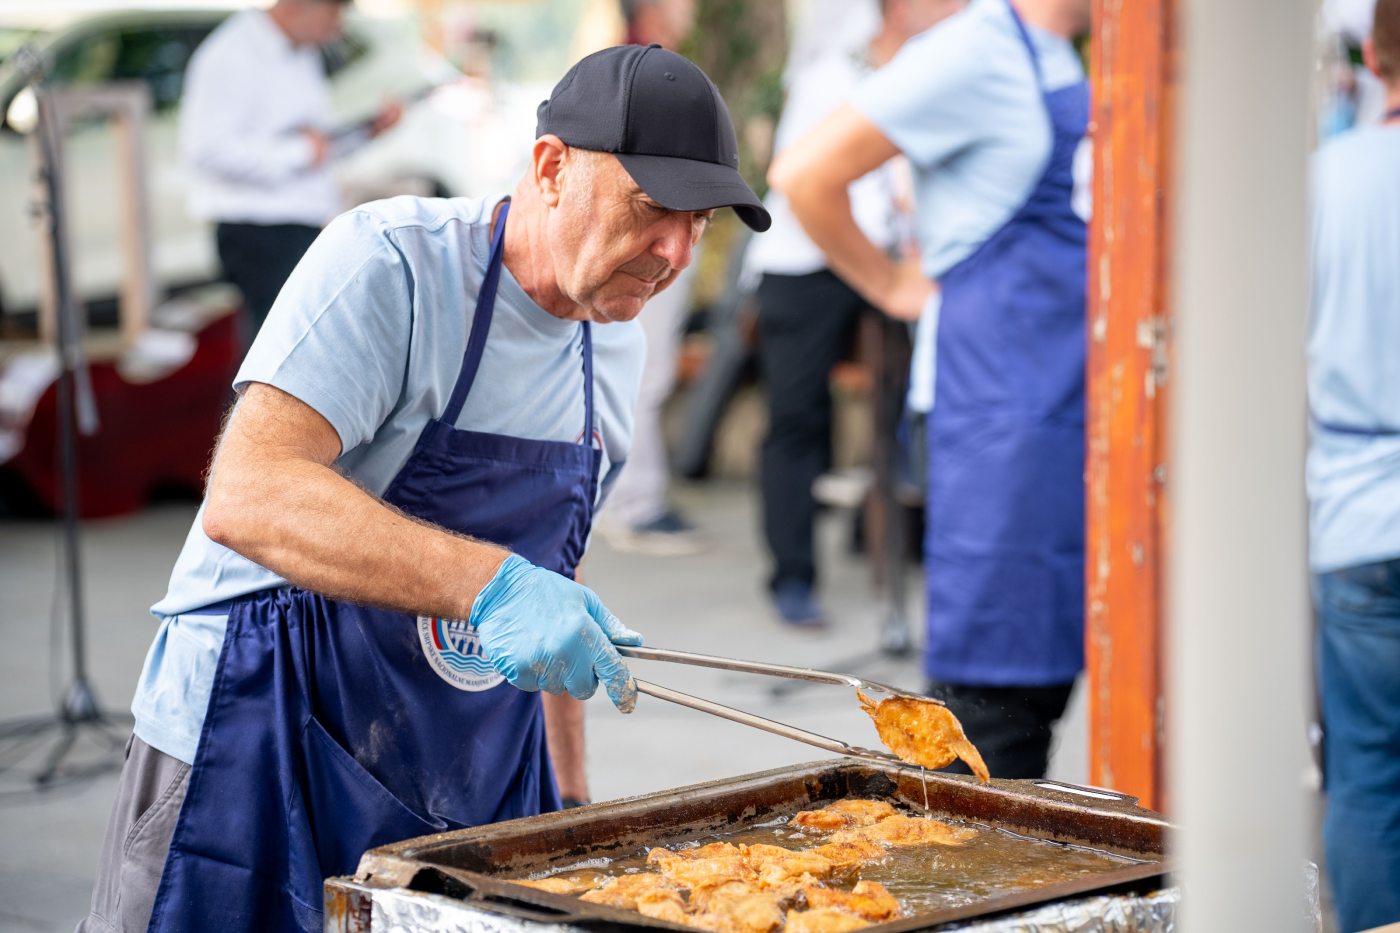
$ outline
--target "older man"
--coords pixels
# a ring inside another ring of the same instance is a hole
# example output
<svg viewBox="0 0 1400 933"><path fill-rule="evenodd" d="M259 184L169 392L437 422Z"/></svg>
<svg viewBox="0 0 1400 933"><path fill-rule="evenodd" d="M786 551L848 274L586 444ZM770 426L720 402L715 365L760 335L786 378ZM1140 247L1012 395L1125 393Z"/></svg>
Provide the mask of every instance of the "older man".
<svg viewBox="0 0 1400 933"><path fill-rule="evenodd" d="M541 106L530 168L510 199L436 200L404 198L364 206L332 222L288 281L237 380L240 399L215 456L207 496L156 614L164 620L134 699L136 733L120 786L89 926L96 928L191 930L320 930L322 878L353 870L363 850L391 840L537 813L561 805L548 755L538 690L587 699L601 682L620 711L630 710L636 689L613 643L640 643L574 575L598 504L626 456L642 351L640 335L630 321L685 268L715 208L732 205L752 228L766 228L768 215L738 174L734 129L716 88L692 62L656 46L601 51L575 65Z"/></svg>

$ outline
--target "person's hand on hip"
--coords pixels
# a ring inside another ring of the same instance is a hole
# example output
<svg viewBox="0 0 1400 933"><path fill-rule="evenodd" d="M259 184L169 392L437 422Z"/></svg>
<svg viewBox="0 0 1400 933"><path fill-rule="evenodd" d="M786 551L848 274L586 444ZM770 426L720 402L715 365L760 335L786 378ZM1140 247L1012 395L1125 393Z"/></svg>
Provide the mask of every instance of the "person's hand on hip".
<svg viewBox="0 0 1400 933"><path fill-rule="evenodd" d="M515 554L508 557L474 600L470 621L479 632L488 662L514 686L526 691L566 692L580 701L592 696L601 682L615 706L624 713L632 711L636 698L636 684L613 644L641 646L642 636L623 625L592 590L560 575L537 566Z"/></svg>

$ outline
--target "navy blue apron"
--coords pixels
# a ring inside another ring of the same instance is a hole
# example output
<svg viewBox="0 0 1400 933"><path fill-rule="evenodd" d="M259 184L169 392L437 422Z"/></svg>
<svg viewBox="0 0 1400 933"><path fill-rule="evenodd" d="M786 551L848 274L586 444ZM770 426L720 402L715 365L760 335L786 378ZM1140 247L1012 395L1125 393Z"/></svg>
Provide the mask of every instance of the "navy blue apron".
<svg viewBox="0 0 1400 933"><path fill-rule="evenodd" d="M160 884L151 931L320 931L323 878L353 872L363 851L391 841L555 810L561 806L547 751L540 698L505 683L485 661L475 629L462 622L371 609L284 587L234 601L189 785ZM582 324L585 418L581 444L461 431L455 425L478 369L492 319L508 205L503 202L493 233L490 264L481 288L462 368L446 410L424 428L411 456L383 496L386 501L420 519L509 548L534 563L571 577L580 560L592 518L601 454L591 443L593 419L592 345L589 324Z"/></svg>
<svg viewBox="0 0 1400 933"><path fill-rule="evenodd" d="M926 672L936 681L977 686L1040 686L1070 682L1083 667L1086 224L1072 209L1074 156L1087 128L1089 95L1085 81L1048 93L1031 38L1013 5L1012 14L1032 63L1053 131L1052 155L1027 200L1000 230L940 278L941 306L936 339L935 402L929 419L926 560L927 615Z"/></svg>

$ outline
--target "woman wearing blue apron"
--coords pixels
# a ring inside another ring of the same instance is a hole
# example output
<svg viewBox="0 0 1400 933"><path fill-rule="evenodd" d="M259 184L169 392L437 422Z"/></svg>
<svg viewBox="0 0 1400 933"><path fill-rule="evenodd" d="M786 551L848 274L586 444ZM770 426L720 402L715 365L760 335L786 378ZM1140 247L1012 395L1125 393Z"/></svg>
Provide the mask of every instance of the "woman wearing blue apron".
<svg viewBox="0 0 1400 933"><path fill-rule="evenodd" d="M1083 661L1084 410L1086 225L1076 208L1074 167L1088 123L1088 87L1069 39L1090 22L1087 0L981 0L910 42L896 59L859 89L852 104L811 135L799 159L775 165L773 176L841 275L883 311L911 320L923 314L919 368L932 373L928 427L927 526L924 551L928 622L925 665L931 693L948 701L997 777L1032 777L1045 773L1053 722L1061 715ZM853 238L843 216L824 208L834 189L898 152L914 167L921 262L898 264Z"/></svg>

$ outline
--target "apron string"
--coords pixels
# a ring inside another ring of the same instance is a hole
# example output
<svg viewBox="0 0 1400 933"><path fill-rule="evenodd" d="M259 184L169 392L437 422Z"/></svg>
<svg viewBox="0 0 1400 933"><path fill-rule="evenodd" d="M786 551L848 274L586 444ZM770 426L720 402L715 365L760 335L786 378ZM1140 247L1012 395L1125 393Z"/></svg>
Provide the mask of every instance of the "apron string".
<svg viewBox="0 0 1400 933"><path fill-rule="evenodd" d="M477 299L470 333L462 367L447 406L440 420L452 427L456 424L479 367L490 328L503 258L504 232L510 205L508 198L501 202L499 214L494 225L487 269Z"/></svg>

